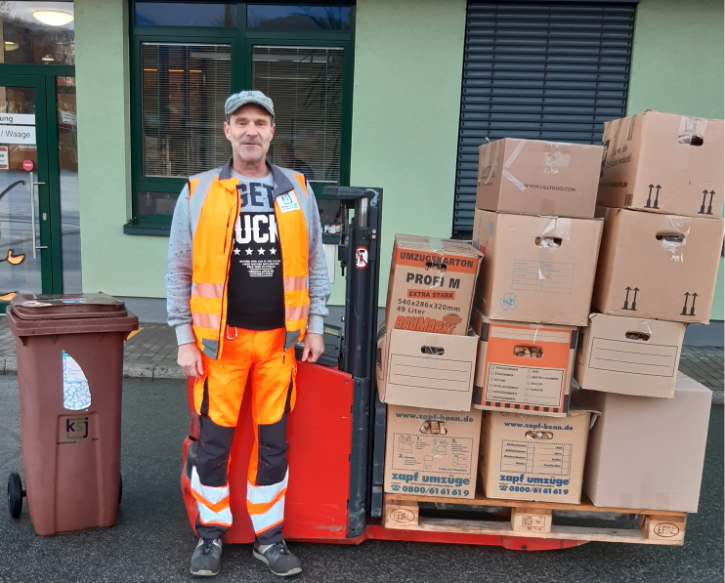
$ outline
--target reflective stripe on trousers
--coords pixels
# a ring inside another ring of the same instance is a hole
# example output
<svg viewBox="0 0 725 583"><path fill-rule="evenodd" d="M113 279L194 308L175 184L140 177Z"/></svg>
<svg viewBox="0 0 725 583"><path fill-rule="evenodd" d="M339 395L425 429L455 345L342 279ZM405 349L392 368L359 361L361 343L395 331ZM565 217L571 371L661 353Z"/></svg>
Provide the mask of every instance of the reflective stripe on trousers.
<svg viewBox="0 0 725 583"><path fill-rule="evenodd" d="M247 507L255 532L258 537L273 528L282 525L284 514L284 510L285 494L287 489L288 477L288 470L283 481L279 483L267 486L255 486L248 482L247 487Z"/></svg>

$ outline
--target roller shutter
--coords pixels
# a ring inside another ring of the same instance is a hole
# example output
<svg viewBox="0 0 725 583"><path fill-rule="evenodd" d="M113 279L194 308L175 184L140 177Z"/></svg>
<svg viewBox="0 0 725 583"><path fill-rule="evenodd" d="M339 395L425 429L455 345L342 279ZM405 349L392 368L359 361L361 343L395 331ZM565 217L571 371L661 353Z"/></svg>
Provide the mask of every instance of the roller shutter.
<svg viewBox="0 0 725 583"><path fill-rule="evenodd" d="M603 130L603 122L625 116L636 3L622 2L599 3L589 2L471 2L467 6L467 13L453 230L456 237L468 238L472 230L478 159L478 146L489 140L511 137L580 143L600 143Z"/></svg>

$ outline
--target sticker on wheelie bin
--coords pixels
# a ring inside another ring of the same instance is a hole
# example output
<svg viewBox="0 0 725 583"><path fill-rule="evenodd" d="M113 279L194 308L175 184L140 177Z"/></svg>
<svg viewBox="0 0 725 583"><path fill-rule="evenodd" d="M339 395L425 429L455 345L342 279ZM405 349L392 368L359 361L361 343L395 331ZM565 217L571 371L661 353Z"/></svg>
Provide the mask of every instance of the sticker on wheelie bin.
<svg viewBox="0 0 725 583"><path fill-rule="evenodd" d="M64 408L71 410L81 410L90 407L91 403L91 397L88 382L79 364L67 353L64 350L62 354L63 370L63 391L64 395L63 402Z"/></svg>

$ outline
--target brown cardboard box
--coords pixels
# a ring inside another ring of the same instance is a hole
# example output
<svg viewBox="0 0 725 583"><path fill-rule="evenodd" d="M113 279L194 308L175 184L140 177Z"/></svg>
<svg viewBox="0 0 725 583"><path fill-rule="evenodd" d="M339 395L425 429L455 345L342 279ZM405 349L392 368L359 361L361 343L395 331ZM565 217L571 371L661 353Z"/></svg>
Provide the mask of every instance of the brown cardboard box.
<svg viewBox="0 0 725 583"><path fill-rule="evenodd" d="M580 502L586 450L590 425L598 413L573 406L567 417L554 419L538 415L530 415L517 412L486 412L482 424L481 462L479 468L485 494L488 498L568 503L576 504Z"/></svg>
<svg viewBox="0 0 725 583"><path fill-rule="evenodd" d="M672 398L686 325L682 323L648 319L616 316L594 313L590 315L590 325L582 329L578 350L574 376L581 387L586 389L628 395L649 397Z"/></svg>
<svg viewBox="0 0 725 583"><path fill-rule="evenodd" d="M399 329L440 334L466 335L477 274L483 254L471 245L463 241L408 235L396 234L386 304L386 330Z"/></svg>
<svg viewBox="0 0 725 583"><path fill-rule="evenodd" d="M678 372L673 399L654 399L590 391L588 399L603 413L591 432L584 482L584 491L595 506L690 512L697 512L704 461L712 396L712 391Z"/></svg>
<svg viewBox="0 0 725 583"><path fill-rule="evenodd" d="M577 334L577 328L569 326L543 325L490 320L474 308L472 325L479 338L473 403L475 408L487 410L515 409L540 415L565 416L569 409L569 396L574 363Z"/></svg>
<svg viewBox="0 0 725 583"><path fill-rule="evenodd" d="M456 411L470 411L471 405L478 339L472 332L470 336L455 336L443 334L433 334L392 329L388 334L382 327L378 334L378 346L376 364L377 388L380 399L383 403L411 406L417 406Z"/></svg>
<svg viewBox="0 0 725 583"><path fill-rule="evenodd" d="M541 322L575 326L587 325L597 258L603 223L601 219L578 219L530 216L499 213L475 209L473 242L485 255L474 302L488 318L537 323Z"/></svg>
<svg viewBox="0 0 725 583"><path fill-rule="evenodd" d="M477 188L476 207L485 210L514 213L582 218L592 218L596 202L598 181L603 151L601 146L586 145L506 138L479 147L479 164Z"/></svg>
<svg viewBox="0 0 725 583"><path fill-rule="evenodd" d="M722 219L708 219L657 214L621 209L610 209L607 215L599 258L592 302L593 310L608 314L693 323L709 323L725 224Z"/></svg>
<svg viewBox="0 0 725 583"><path fill-rule="evenodd" d="M474 498L476 487L476 475L481 423L481 411L473 411L458 414L429 408L389 406L387 419L384 491L388 492L456 498Z"/></svg>
<svg viewBox="0 0 725 583"><path fill-rule="evenodd" d="M597 205L637 209L660 213L699 217L719 218L723 207L723 183L724 179L723 160L723 121L661 113L649 110L633 116L606 122L603 140L606 153L602 166Z"/></svg>

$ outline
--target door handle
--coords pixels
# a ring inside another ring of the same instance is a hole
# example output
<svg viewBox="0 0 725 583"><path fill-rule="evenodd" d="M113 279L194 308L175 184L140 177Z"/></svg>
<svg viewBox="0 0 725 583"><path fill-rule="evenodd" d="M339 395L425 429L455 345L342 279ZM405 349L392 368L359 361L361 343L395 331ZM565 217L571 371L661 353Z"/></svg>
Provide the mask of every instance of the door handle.
<svg viewBox="0 0 725 583"><path fill-rule="evenodd" d="M30 178L30 197L31 219L31 228L32 246L33 258L37 259L37 250L47 249L47 246L36 246L35 208L35 187L39 185L45 185L45 182L36 182L34 179L34 172L29 170Z"/></svg>

